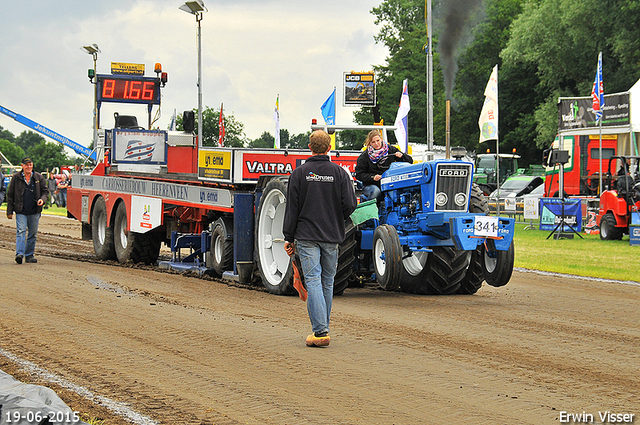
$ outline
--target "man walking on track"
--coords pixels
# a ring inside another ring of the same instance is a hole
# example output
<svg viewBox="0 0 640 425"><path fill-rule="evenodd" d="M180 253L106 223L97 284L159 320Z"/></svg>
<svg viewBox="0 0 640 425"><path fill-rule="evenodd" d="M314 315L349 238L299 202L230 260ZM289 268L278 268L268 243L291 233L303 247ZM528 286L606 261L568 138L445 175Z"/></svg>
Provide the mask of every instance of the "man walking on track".
<svg viewBox="0 0 640 425"><path fill-rule="evenodd" d="M22 161L22 171L14 173L7 189L7 218L12 219L14 211L16 215L16 253L15 262L22 265L23 257L26 263L38 263L34 255L38 226L43 206L49 195L47 182L41 174L33 171L33 163L30 157L24 157Z"/></svg>
<svg viewBox="0 0 640 425"><path fill-rule="evenodd" d="M307 307L313 333L306 338L306 346L328 346L330 342L329 326L333 294L333 286L338 260L338 247L345 237L345 221L356 208L356 200L351 178L341 167L331 162L329 156L331 145L331 138L325 131L317 130L311 134L309 144L312 154L305 163L294 170L289 181L283 229L286 251L291 257L296 251L301 260L302 270L308 292Z"/></svg>

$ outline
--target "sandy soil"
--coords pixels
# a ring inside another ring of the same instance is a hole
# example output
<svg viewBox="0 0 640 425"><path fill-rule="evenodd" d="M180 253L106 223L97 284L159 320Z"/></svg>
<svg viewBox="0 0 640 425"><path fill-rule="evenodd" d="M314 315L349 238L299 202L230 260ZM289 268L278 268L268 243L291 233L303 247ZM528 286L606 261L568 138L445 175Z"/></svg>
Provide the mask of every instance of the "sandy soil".
<svg viewBox="0 0 640 425"><path fill-rule="evenodd" d="M483 287L475 296L434 297L382 292L373 286L350 288L334 301L330 348L306 348L303 340L310 330L305 305L296 297L276 297L259 289L233 286L217 281L159 271L152 267L130 267L94 261L91 242L81 241L78 223L62 218L43 217L37 249L38 263L17 265L14 261L14 225L0 214L0 349L27 360L103 397L123 403L144 416L164 424L515 424L561 424L568 414L590 414L600 424L599 412L630 413L637 424L640 406L640 286L515 271L512 281L504 288ZM50 384L71 407L112 424L128 423L121 416L56 384ZM42 382L40 378L4 355L0 355L0 368L27 382Z"/></svg>

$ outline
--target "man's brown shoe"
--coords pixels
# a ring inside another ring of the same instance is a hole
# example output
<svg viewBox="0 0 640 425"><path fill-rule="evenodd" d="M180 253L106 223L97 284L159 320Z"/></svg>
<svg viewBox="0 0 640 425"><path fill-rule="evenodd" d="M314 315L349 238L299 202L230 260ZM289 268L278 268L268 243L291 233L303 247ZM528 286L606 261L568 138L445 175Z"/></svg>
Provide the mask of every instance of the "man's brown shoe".
<svg viewBox="0 0 640 425"><path fill-rule="evenodd" d="M330 338L328 334L325 336L318 337L313 333L306 338L306 345L310 347L321 347L328 346L330 343Z"/></svg>

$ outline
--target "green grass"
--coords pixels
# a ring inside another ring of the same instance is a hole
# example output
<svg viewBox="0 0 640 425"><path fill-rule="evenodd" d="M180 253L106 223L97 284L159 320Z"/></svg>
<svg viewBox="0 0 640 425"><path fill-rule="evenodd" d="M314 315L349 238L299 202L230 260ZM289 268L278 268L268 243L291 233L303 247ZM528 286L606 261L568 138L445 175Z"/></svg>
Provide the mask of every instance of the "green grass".
<svg viewBox="0 0 640 425"><path fill-rule="evenodd" d="M51 206L45 209L43 209L42 213L44 214L60 216L66 217L67 215L67 210L66 208L58 207L54 205ZM6 211L6 204L3 204L0 208L0 210L5 211Z"/></svg>
<svg viewBox="0 0 640 425"><path fill-rule="evenodd" d="M515 267L599 278L621 280L640 281L640 272L638 268L638 260L640 256L640 246L630 246L628 235L619 241L607 241L601 240L599 235L580 234L584 239L574 235L574 239L554 239L553 235L547 239L551 231L545 231L529 229L525 230L525 224L516 224L515 240Z"/></svg>

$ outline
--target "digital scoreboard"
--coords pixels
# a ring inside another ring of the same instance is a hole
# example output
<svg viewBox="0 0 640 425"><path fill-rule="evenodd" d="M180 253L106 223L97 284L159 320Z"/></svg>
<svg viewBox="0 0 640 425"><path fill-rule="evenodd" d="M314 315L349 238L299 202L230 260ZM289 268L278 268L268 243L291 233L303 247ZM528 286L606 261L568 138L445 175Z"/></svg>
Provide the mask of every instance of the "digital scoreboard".
<svg viewBox="0 0 640 425"><path fill-rule="evenodd" d="M97 75L96 80L97 102L115 102L130 103L153 104L160 104L160 79L151 77L140 77L128 75Z"/></svg>

